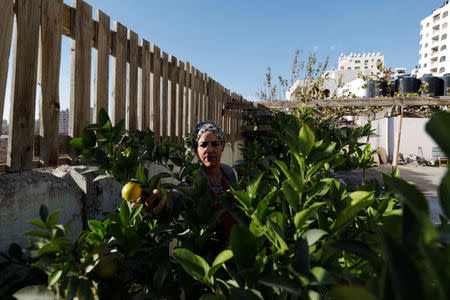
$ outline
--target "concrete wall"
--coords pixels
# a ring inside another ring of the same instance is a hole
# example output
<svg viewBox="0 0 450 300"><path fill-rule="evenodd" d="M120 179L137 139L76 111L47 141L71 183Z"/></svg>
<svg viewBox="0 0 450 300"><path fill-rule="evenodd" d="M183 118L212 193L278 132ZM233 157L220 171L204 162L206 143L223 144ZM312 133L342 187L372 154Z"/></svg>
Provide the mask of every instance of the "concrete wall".
<svg viewBox="0 0 450 300"><path fill-rule="evenodd" d="M82 174L82 166L69 166L65 165L54 169L38 169L31 171L0 174L0 233L0 252L7 252L9 247L12 242L20 243L24 247L27 243L27 237L20 234L26 231L37 228L26 222L35 219L39 219L39 209L42 204L46 205L50 213L59 210L58 223L65 224L69 221L73 220L69 237L74 241L81 229L86 228L87 219L102 219L105 213L115 211L120 205L122 201L121 194L122 185L112 179L104 179L93 181L96 175L92 173ZM238 143L226 145L222 158L222 162L231 165L241 158ZM148 167L151 176L163 171L164 167L151 163Z"/></svg>
<svg viewBox="0 0 450 300"><path fill-rule="evenodd" d="M433 148L438 146L425 130L425 126L429 119L427 118L403 118L402 125L402 130L400 142L400 148L399 152L405 157L412 154L429 160L433 160L433 156L432 152ZM399 127L399 117L394 117L392 118L386 118L374 121L372 121L372 128L375 129L375 134L371 136L369 142L372 146L373 149L380 147L384 148L389 158L392 159L396 147L397 131ZM355 121L358 125L363 125L367 123L367 118L361 117ZM361 141L365 143L365 138Z"/></svg>

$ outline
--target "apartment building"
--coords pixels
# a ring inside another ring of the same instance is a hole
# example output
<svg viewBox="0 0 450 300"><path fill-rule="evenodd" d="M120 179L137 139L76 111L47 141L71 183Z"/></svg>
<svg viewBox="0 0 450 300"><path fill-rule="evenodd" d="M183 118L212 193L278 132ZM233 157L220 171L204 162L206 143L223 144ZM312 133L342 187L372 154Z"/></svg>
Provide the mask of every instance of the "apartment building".
<svg viewBox="0 0 450 300"><path fill-rule="evenodd" d="M432 11L432 14L421 21L420 32L420 49L419 53L420 57L419 62L418 77L420 77L424 74L430 73L436 76L441 76L446 73L450 73L450 59L449 55L450 53L447 44L450 37L450 29L449 24L450 20L449 13L450 8L449 1L445 1L441 7Z"/></svg>
<svg viewBox="0 0 450 300"><path fill-rule="evenodd" d="M338 65L338 70L363 70L372 74L379 74L379 70L377 68L377 64L382 63L384 66L384 56L379 53L369 53L357 54L351 53L348 55L341 54L339 58Z"/></svg>

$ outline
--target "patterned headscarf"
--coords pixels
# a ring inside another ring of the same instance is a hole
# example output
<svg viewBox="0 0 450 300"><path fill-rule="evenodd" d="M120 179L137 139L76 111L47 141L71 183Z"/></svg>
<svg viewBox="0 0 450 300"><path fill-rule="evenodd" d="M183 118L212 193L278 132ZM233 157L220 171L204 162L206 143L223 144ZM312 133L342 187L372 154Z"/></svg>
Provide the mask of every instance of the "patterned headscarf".
<svg viewBox="0 0 450 300"><path fill-rule="evenodd" d="M218 125L211 121L204 121L200 123L195 127L194 132L197 136L196 139L193 139L192 144L195 150L196 148L197 150L198 143L199 138L200 140L201 135L207 131L212 131L215 135L220 141L222 145L223 149L225 146L225 138L224 134L222 130Z"/></svg>

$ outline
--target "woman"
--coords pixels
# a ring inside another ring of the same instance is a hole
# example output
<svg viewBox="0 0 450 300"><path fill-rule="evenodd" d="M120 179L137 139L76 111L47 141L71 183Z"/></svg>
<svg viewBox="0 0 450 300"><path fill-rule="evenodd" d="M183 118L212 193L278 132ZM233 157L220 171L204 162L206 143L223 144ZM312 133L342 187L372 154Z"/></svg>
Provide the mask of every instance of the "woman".
<svg viewBox="0 0 450 300"><path fill-rule="evenodd" d="M234 203L231 197L221 197L230 187L228 183L236 183L237 181L233 169L229 166L220 162L225 145L225 137L223 131L218 125L211 121L205 121L198 124L195 128L194 132L197 136L192 139L192 146L197 158L201 161L202 165L199 176L207 180L210 197L214 204L214 210L224 209L231 209ZM165 195L154 208L153 203L157 198L159 191L155 189L152 194L145 200L144 204L151 213L155 215L160 215L164 209L166 201ZM222 214L219 224L223 231L227 233L231 232L231 228L236 222L228 211Z"/></svg>

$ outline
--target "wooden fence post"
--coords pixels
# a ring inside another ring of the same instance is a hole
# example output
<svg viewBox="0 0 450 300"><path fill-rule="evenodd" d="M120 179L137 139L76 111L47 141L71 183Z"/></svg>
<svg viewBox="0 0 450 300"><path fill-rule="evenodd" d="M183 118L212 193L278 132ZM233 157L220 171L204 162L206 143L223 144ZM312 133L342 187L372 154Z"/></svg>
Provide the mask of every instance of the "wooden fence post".
<svg viewBox="0 0 450 300"><path fill-rule="evenodd" d="M150 46L149 42L144 39L140 39L141 50L141 73L139 85L139 97L138 104L140 113L139 115L138 128L141 130L145 130L146 128L150 128Z"/></svg>
<svg viewBox="0 0 450 300"><path fill-rule="evenodd" d="M128 30L127 37L128 35L128 52L127 54L129 63L128 68L128 104L126 112L126 128L129 130L135 130L137 127L137 109L138 75L138 35L134 32L132 30Z"/></svg>
<svg viewBox="0 0 450 300"><path fill-rule="evenodd" d="M152 110L151 113L152 125L152 129L155 133L155 143L159 144L161 136L161 130L160 117L161 113L160 94L160 86L161 64L161 56L159 47L153 44L151 47L152 52L153 64L153 72L151 106Z"/></svg>
<svg viewBox="0 0 450 300"><path fill-rule="evenodd" d="M118 22L116 21L113 26L113 45L112 74L112 107L111 120L114 125L125 119L126 89L126 74L127 52L127 28Z"/></svg>
<svg viewBox="0 0 450 300"><path fill-rule="evenodd" d="M184 85L185 81L184 62L182 61L178 61L177 67L178 71L178 90L177 113L177 132L178 142L183 145L183 128L184 122L183 117L187 119L188 115L184 110Z"/></svg>
<svg viewBox="0 0 450 300"><path fill-rule="evenodd" d="M38 44L41 0L16 0L17 7L15 23L13 54L12 78L11 83L12 88L11 95L10 126L8 142L7 161L7 167L8 171L13 171L28 170L32 168L35 117L36 85L38 49Z"/></svg>
<svg viewBox="0 0 450 300"><path fill-rule="evenodd" d="M43 166L57 165L58 159L59 111L60 111L59 92L60 65L61 57L61 42L62 28L61 24L62 4L62 0L42 0L41 13L40 47L39 56L38 81L40 85L40 114L39 118L40 122L40 161Z"/></svg>
<svg viewBox="0 0 450 300"><path fill-rule="evenodd" d="M177 114L177 83L178 79L177 64L177 57L171 56L169 71L169 78L171 83L170 94L170 108L169 112L170 119L169 117L170 131L169 138L172 142L176 141L177 130L176 132Z"/></svg>
<svg viewBox="0 0 450 300"><path fill-rule="evenodd" d="M94 103L93 122L98 123L98 113L102 107L108 114L109 74L109 64L110 42L110 17L98 9L96 15L97 24L95 45L94 56L95 61L94 86Z"/></svg>
<svg viewBox="0 0 450 300"><path fill-rule="evenodd" d="M191 76L190 75L190 63L186 61L185 64L184 72L185 76L185 83L184 81L185 88L184 92L185 100L185 110L184 129L184 133L187 134L191 133L192 111L191 106L192 108L192 103L190 99L189 98L190 93L189 92Z"/></svg>
<svg viewBox="0 0 450 300"><path fill-rule="evenodd" d="M14 0L2 0L0 3L0 63L0 74L3 74L0 77L0 118L3 119L4 104L6 85L8 70L8 63L10 55L10 51L12 34L13 23L14 17ZM0 132L1 130L1 124L0 126Z"/></svg>
<svg viewBox="0 0 450 300"><path fill-rule="evenodd" d="M168 104L168 77L169 73L168 64L168 55L167 53L163 51L162 72L162 102L161 106L162 126L162 132L161 137L162 135L163 140L167 141L168 139L168 123L169 117Z"/></svg>

